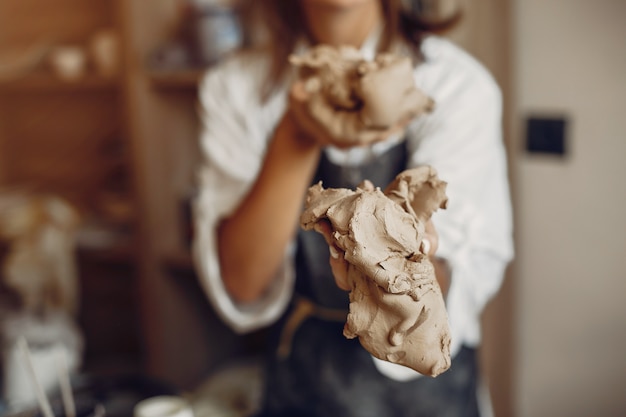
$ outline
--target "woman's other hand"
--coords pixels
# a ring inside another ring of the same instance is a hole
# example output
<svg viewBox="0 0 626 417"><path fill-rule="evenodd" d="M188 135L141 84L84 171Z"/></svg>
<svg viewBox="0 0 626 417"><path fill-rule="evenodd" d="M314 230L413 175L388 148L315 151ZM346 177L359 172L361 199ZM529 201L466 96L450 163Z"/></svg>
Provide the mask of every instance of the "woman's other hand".
<svg viewBox="0 0 626 417"><path fill-rule="evenodd" d="M323 235L329 247L330 255L329 260L332 272L337 286L343 290L348 291L352 289L348 276L349 264L345 259L343 250L334 244L332 233L332 228L330 222L326 221L320 221L315 226L315 230Z"/></svg>
<svg viewBox="0 0 626 417"><path fill-rule="evenodd" d="M322 96L318 94L312 95L307 89L303 81L296 81L291 87L289 97L289 114L295 122L304 139L315 143L322 147L330 145L342 149L358 146L364 146L383 141L393 135L402 133L412 118L403 118L387 129L365 128L360 120L360 113L353 111L335 109L330 104L325 102Z"/></svg>
<svg viewBox="0 0 626 417"><path fill-rule="evenodd" d="M448 263L445 259L436 256L439 241L438 234L431 219L425 224L425 236L422 242L422 250L429 258L434 267L436 278L445 300L450 284L450 271Z"/></svg>
<svg viewBox="0 0 626 417"><path fill-rule="evenodd" d="M332 233L332 228L328 221L316 223L315 230L323 235L329 247L330 255L329 260L332 272L337 286L346 291L353 289L349 279L349 272L350 264L345 260L343 250L334 244ZM446 297L450 281L450 273L448 265L445 259L436 257L436 253L438 248L438 234L431 220L425 224L425 235L422 241L422 250L424 254L428 256L434 267L436 278L441 289L444 298Z"/></svg>

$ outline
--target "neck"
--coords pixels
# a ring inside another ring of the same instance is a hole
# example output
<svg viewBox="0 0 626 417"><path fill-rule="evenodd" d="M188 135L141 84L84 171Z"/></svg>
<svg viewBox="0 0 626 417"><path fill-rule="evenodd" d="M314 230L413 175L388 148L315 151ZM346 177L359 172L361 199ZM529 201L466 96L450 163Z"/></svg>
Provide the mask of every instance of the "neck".
<svg viewBox="0 0 626 417"><path fill-rule="evenodd" d="M374 28L382 22L382 12L379 1L370 1L351 6L340 6L313 4L314 2L303 0L301 3L307 27L314 43L322 43L335 46L344 45L350 45L359 48Z"/></svg>

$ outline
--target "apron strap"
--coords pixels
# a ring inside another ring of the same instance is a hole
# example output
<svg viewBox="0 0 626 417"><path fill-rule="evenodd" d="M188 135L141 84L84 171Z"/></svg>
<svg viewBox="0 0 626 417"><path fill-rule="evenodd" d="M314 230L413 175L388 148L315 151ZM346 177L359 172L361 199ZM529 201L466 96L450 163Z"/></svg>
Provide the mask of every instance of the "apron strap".
<svg viewBox="0 0 626 417"><path fill-rule="evenodd" d="M328 321L343 322L347 320L348 311L343 309L335 309L321 306L316 304L307 298L297 295L294 299L294 304L281 331L277 354L278 358L283 359L288 357L290 353L294 334L304 321L312 317Z"/></svg>

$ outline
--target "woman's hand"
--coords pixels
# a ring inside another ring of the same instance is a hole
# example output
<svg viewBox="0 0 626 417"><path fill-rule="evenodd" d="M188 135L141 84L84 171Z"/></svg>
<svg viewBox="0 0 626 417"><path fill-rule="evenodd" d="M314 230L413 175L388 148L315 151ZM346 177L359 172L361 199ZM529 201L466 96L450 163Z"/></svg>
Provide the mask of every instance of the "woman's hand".
<svg viewBox="0 0 626 417"><path fill-rule="evenodd" d="M321 233L329 246L330 256L329 260L332 272L337 286L343 290L350 291L352 288L349 278L349 274L350 264L345 260L343 250L336 246L332 237L332 229L329 221L320 222L315 226L315 230ZM425 235L422 241L422 250L424 254L428 256L434 267L436 277L444 298L447 294L450 279L448 266L445 260L435 256L438 248L438 234L431 220L425 224Z"/></svg>
<svg viewBox="0 0 626 417"><path fill-rule="evenodd" d="M423 253L428 256L432 258L435 254L438 248L438 234L431 220L427 220L429 221L425 225L425 235L422 240L421 247Z"/></svg>
<svg viewBox="0 0 626 417"><path fill-rule="evenodd" d="M435 270L435 275L445 300L450 284L450 273L449 266L446 260L436 256L436 254L438 247L438 234L431 220L429 220L425 226L425 236L422 242L424 253L428 255L431 262Z"/></svg>
<svg viewBox="0 0 626 417"><path fill-rule="evenodd" d="M307 90L303 81L295 81L290 90L288 113L298 127L303 139L311 141L322 147L331 145L343 149L358 146L365 146L385 140L394 134L402 132L406 127L412 118L403 118L388 129L375 129L355 128L362 124L356 120L361 116L356 112L334 109L318 95L311 95ZM311 100L318 100L316 104L312 105ZM358 136L358 140L353 139Z"/></svg>
<svg viewBox="0 0 626 417"><path fill-rule="evenodd" d="M333 47L328 45L317 45L301 55L290 55L290 62L297 68L298 78L292 87L291 94L292 106L301 122L314 137L321 137L322 144L331 144L340 148L369 145L388 138L392 133L401 132L411 120L424 113L433 111L434 101L416 86L413 71L413 63L408 57L389 53L380 54L373 60L364 59L360 51L348 46Z"/></svg>
<svg viewBox="0 0 626 417"><path fill-rule="evenodd" d="M323 235L326 241L329 246L330 256L329 260L332 272L336 282L337 286L343 290L348 291L352 289L348 278L349 264L344 258L344 251L335 245L332 236L332 230L330 222L326 220L327 221L321 221L316 224L314 229Z"/></svg>

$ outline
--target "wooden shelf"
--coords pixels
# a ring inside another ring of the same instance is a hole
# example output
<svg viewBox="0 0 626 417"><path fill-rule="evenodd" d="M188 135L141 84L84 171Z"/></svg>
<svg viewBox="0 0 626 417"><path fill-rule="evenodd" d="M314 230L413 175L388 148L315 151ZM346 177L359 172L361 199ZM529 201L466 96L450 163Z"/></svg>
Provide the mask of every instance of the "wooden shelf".
<svg viewBox="0 0 626 417"><path fill-rule="evenodd" d="M181 251L168 253L162 256L161 260L163 268L171 272L182 272L190 274L195 273L193 261L191 254L187 251Z"/></svg>
<svg viewBox="0 0 626 417"><path fill-rule="evenodd" d="M105 248L82 247L78 246L78 255L94 261L114 263L127 263L132 264L137 262L137 252L135 247L129 243L123 243L118 245Z"/></svg>
<svg viewBox="0 0 626 417"><path fill-rule="evenodd" d="M86 75L80 78L69 80L63 80L51 74L42 73L44 74L33 74L10 80L0 80L0 92L5 93L21 93L25 92L34 93L57 92L78 92L83 91L90 92L96 90L107 90L115 88L119 86L119 78L115 77L106 77L95 75Z"/></svg>
<svg viewBox="0 0 626 417"><path fill-rule="evenodd" d="M89 52L93 35L102 30L113 29L118 37L119 74L109 78L99 76L90 60L84 76L74 80L61 80L43 61L24 68L18 77L0 79L0 185L33 183L43 192L58 194L88 212L106 213L108 209L101 200L103 192L127 194L133 202L133 216L128 222L128 238L108 236L106 232L80 236L76 247L83 287L84 326L93 331L86 336L86 345L98 348L88 353L91 364L127 353L135 363L144 363L147 372L187 387L222 358L230 356L239 341L213 313L197 279L189 250L182 240L181 198L192 184L200 154L197 141L200 125L197 112L197 89L206 67L192 67L169 70L154 68L148 59L156 46L176 35L172 30L177 24L179 10L164 2L146 2L142 0L97 0L86 2L78 0L0 0L0 47L21 50L23 45L43 39L80 46ZM186 346L185 355L179 355L182 345ZM132 342L132 351L123 343ZM32 20L40 14L46 18Z"/></svg>
<svg viewBox="0 0 626 417"><path fill-rule="evenodd" d="M205 70L194 68L192 69L170 70L149 70L147 74L150 81L155 88L162 89L175 89L194 90L196 89Z"/></svg>

